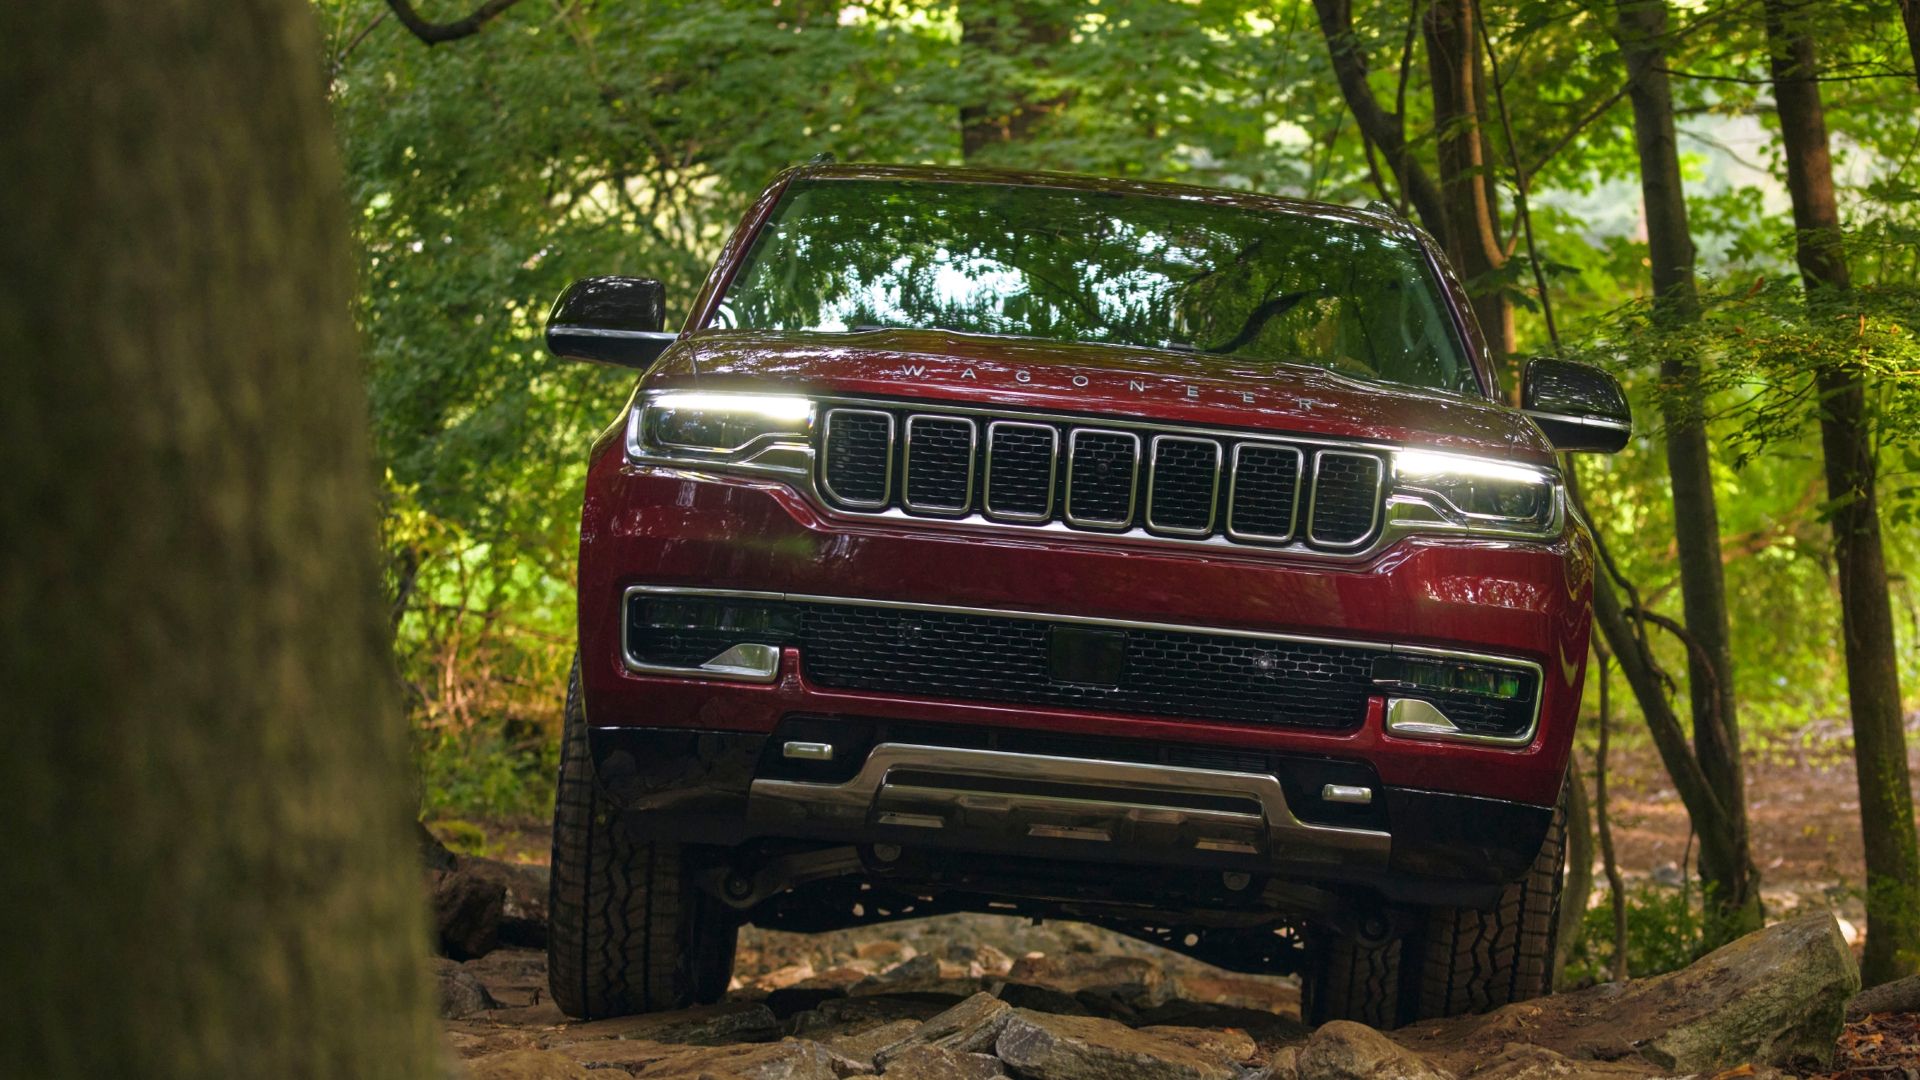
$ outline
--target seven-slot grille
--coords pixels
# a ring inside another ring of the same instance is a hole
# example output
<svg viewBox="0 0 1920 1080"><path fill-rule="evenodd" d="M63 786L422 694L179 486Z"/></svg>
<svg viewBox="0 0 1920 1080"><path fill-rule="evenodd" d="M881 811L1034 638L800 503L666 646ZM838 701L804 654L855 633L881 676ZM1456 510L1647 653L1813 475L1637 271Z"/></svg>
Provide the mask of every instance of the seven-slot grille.
<svg viewBox="0 0 1920 1080"><path fill-rule="evenodd" d="M1140 529L1159 535L1199 539L1221 534L1240 543L1280 545L1301 542L1332 550L1358 549L1374 536L1379 524L1385 461L1377 452L1257 439L1112 428L1089 422L998 419L856 406L829 407L821 424L820 489L833 506L861 513L897 509L910 515L953 518L976 516L993 521L1031 524L1058 521L1077 529L1112 532Z"/></svg>

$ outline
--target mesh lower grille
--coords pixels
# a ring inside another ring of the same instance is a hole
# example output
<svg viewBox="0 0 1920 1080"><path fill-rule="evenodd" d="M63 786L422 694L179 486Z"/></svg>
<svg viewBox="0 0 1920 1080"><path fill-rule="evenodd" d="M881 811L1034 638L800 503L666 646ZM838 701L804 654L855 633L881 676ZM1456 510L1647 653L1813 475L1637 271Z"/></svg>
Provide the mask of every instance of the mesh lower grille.
<svg viewBox="0 0 1920 1080"><path fill-rule="evenodd" d="M1032 620L820 604L802 604L801 656L808 678L824 687L1036 705L1087 708L1184 718L1328 728L1352 728L1364 719L1376 650L1140 629L1125 629L1125 673L1117 686L1054 681L1050 672L1052 624Z"/></svg>

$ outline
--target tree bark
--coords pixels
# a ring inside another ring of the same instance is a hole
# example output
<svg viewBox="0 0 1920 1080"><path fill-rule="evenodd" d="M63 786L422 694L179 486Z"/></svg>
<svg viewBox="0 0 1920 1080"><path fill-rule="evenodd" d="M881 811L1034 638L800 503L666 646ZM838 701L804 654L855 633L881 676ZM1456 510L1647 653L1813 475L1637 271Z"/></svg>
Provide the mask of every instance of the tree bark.
<svg viewBox="0 0 1920 1080"><path fill-rule="evenodd" d="M0 170L10 183L0 214L0 356L6 356L0 415L0 689L9 741L0 765L10 857L0 882L11 1003L0 1015L10 1074L39 1077L423 1077L441 1072L425 957L423 908L411 837L404 728L394 703L380 603L365 400L349 308L348 230L309 7L297 0L164 0L130 5L68 0L0 7Z"/></svg>
<svg viewBox="0 0 1920 1080"><path fill-rule="evenodd" d="M1862 982L1869 986L1920 971L1920 838L1916 837L1887 574L1877 508L1875 463L1863 373L1848 366L1824 365L1813 374L1821 403L1819 419L1839 588L1867 876L1867 933L1862 966ZM1816 78L1815 45L1798 5L1785 0L1766 0L1766 22L1773 86L1797 234L1796 259L1815 311L1842 297L1852 286L1841 233L1821 91Z"/></svg>
<svg viewBox="0 0 1920 1080"><path fill-rule="evenodd" d="M997 77L999 69L1043 70L1046 65L1045 51L1066 41L1072 30L1070 17L1055 0L971 0L961 6L963 61L967 54L987 54L996 62L981 79L971 100L960 108L962 159L971 163L998 147L1026 141L1035 125L1067 102L1064 93L1037 100L1019 81Z"/></svg>
<svg viewBox="0 0 1920 1080"><path fill-rule="evenodd" d="M1405 137L1404 118L1399 112L1387 112L1380 104L1369 85L1367 60L1354 35L1350 0L1314 0L1317 17L1329 51L1330 61L1345 100L1363 134L1381 150L1396 181L1422 223L1436 237L1444 235L1447 217L1439 188L1413 152Z"/></svg>
<svg viewBox="0 0 1920 1080"><path fill-rule="evenodd" d="M1700 648L1689 652L1689 691L1696 757L1727 816L1735 858L1729 868L1701 864L1709 898L1708 940L1718 945L1763 925L1758 876L1750 859L1745 795L1717 507L1703 398L1694 357L1663 358L1661 399L1685 625ZM1617 0L1617 32L1628 74L1646 222L1656 319L1670 328L1694 321L1699 314L1694 251L1681 175L1670 86L1666 70L1667 0ZM1721 869L1731 869L1732 877L1718 876Z"/></svg>
<svg viewBox="0 0 1920 1080"><path fill-rule="evenodd" d="M1498 204L1486 148L1484 67L1473 6L1478 0L1433 0L1423 22L1431 82L1443 227L1437 232L1466 284L1486 342L1496 361L1510 369L1515 368L1513 311L1506 291L1494 282L1508 260L1498 236ZM1509 370L1506 386L1518 388L1517 371Z"/></svg>
<svg viewBox="0 0 1920 1080"><path fill-rule="evenodd" d="M1920 85L1920 0L1900 0L1902 19L1915 69L1916 83Z"/></svg>

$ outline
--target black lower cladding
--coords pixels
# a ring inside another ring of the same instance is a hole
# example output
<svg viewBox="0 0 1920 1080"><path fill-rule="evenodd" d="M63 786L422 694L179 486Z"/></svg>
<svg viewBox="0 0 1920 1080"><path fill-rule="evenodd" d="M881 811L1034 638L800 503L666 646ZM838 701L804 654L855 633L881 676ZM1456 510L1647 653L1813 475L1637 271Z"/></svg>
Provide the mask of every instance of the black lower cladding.
<svg viewBox="0 0 1920 1080"><path fill-rule="evenodd" d="M749 786L756 775L837 784L853 777L873 745L889 741L1277 774L1294 814L1308 823L1385 830L1393 835L1388 868L1374 883L1385 892L1423 903L1420 883L1455 883L1478 888L1518 879L1535 857L1552 818L1552 808L1463 795L1381 786L1371 766L1359 761L1221 747L1028 731L820 716L791 716L772 735L637 727L595 727L588 738L598 781L639 836L730 846L763 838L765 830L748 819ZM1385 795L1366 806L1326 802L1320 795L1326 783L1368 786ZM779 748L791 740L832 743L836 751L832 761L785 759ZM1134 852L1144 862L1154 861L1146 852Z"/></svg>

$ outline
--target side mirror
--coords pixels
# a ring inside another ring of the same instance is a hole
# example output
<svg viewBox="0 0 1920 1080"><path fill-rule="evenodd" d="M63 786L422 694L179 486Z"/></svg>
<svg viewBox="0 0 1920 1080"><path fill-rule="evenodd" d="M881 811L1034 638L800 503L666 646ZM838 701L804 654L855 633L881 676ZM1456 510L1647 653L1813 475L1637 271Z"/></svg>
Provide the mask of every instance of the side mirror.
<svg viewBox="0 0 1920 1080"><path fill-rule="evenodd" d="M658 280L610 276L579 279L568 286L554 303L548 315L545 334L547 347L556 356L643 369L651 365L679 335L663 331L665 287Z"/></svg>
<svg viewBox="0 0 1920 1080"><path fill-rule="evenodd" d="M1584 363L1552 358L1535 358L1528 362L1523 376L1521 407L1559 451L1613 453L1623 448L1630 437L1632 421L1630 408L1619 382L1609 373Z"/></svg>

